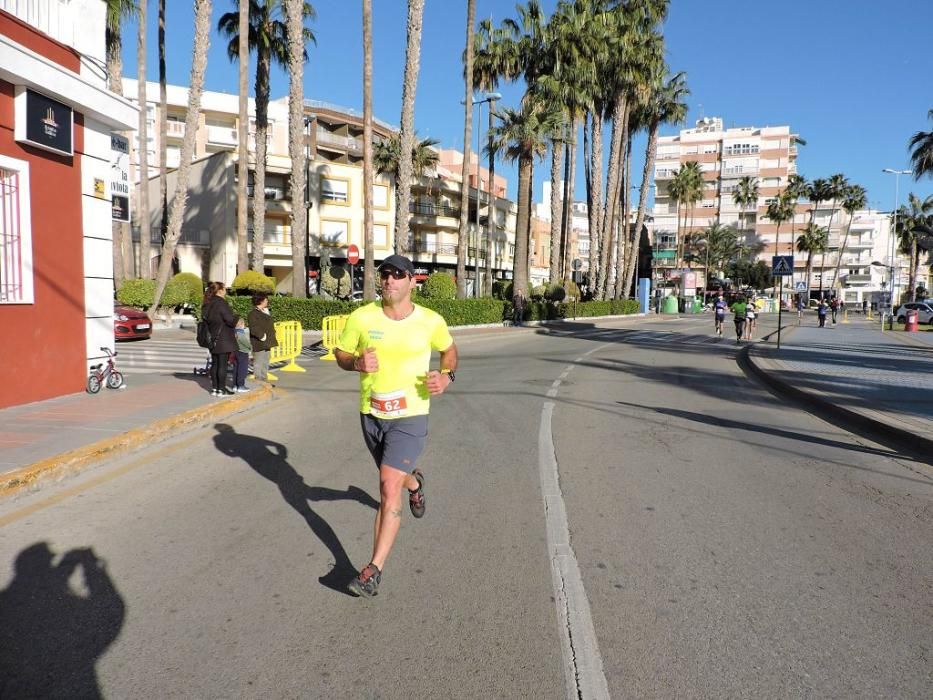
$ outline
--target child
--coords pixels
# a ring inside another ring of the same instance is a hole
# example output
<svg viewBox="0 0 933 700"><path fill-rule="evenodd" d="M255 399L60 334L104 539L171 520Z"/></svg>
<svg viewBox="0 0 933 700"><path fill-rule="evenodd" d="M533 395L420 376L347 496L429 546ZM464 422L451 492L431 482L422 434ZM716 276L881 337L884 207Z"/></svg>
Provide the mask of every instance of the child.
<svg viewBox="0 0 933 700"><path fill-rule="evenodd" d="M236 356L235 391L238 393L245 393L250 390L245 386L246 377L248 373L249 358L251 349L251 344L248 331L245 322L242 318L237 321L235 331L237 346Z"/></svg>

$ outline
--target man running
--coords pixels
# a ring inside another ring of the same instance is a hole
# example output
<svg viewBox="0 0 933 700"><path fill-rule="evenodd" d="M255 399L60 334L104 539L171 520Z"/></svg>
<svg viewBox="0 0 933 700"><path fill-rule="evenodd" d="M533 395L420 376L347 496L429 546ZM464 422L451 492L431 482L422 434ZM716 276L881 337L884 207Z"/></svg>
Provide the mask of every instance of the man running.
<svg viewBox="0 0 933 700"><path fill-rule="evenodd" d="M744 334L747 310L748 306L746 302L746 297L740 294L730 308L734 314L734 322L736 333L736 344L740 344Z"/></svg>
<svg viewBox="0 0 933 700"><path fill-rule="evenodd" d="M723 331L723 325L728 305L720 294L714 304L715 326L715 331L721 338Z"/></svg>
<svg viewBox="0 0 933 700"><path fill-rule="evenodd" d="M377 594L384 565L400 528L402 509L402 489L408 489L410 510L417 519L425 513L424 474L414 465L426 442L430 395L441 395L454 381L457 364L457 350L443 317L431 310L414 304L410 298L415 286L413 263L405 256L391 255L379 265L382 301L363 305L350 315L335 351L337 363L343 370L360 372L360 407L363 438L379 470L380 480L380 505L376 513L372 559L348 585L358 596L371 597ZM440 352L439 370L429 370L432 350Z"/></svg>

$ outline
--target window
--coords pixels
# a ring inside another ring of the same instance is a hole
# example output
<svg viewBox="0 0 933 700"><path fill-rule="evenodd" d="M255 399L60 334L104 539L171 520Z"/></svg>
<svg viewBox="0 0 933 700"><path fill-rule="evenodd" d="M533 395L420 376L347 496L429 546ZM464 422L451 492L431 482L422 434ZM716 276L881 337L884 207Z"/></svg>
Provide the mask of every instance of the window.
<svg viewBox="0 0 933 700"><path fill-rule="evenodd" d="M0 303L33 304L33 273L31 239L31 221L29 187L29 171L27 162L13 159L0 155Z"/></svg>
<svg viewBox="0 0 933 700"><path fill-rule="evenodd" d="M373 223L373 246L376 248L388 248L388 226L385 224L379 224Z"/></svg>
<svg viewBox="0 0 933 700"><path fill-rule="evenodd" d="M380 184L373 184L373 207L379 209L388 209L388 186Z"/></svg>
<svg viewBox="0 0 933 700"><path fill-rule="evenodd" d="M321 245L328 245L333 246L346 245L349 241L349 221L339 220L321 220L320 239Z"/></svg>
<svg viewBox="0 0 933 700"><path fill-rule="evenodd" d="M349 204L349 180L339 179L331 177L321 177L321 192L320 197L322 202L334 203L345 205Z"/></svg>

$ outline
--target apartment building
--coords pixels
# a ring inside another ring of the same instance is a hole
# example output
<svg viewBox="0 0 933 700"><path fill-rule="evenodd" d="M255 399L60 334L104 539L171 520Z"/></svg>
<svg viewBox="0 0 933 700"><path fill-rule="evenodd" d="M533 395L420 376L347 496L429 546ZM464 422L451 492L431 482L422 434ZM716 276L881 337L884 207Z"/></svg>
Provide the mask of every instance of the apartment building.
<svg viewBox="0 0 933 700"><path fill-rule="evenodd" d="M530 251L532 273L531 278L535 285L548 281L550 276L550 254L552 245L550 240L551 206L551 182L547 180L542 183L541 201L533 203L532 216L532 239ZM588 204L583 201L574 201L571 206L569 241L568 245L570 249L569 260L580 259L580 272L586 274L589 269L589 256L590 242ZM563 180L559 185L563 191Z"/></svg>
<svg viewBox="0 0 933 700"><path fill-rule="evenodd" d="M678 233L678 214L681 220L680 237L703 230L714 222L735 226L740 232L741 240L755 252L757 258L769 262L773 254L790 254L794 251L791 230L806 223L809 205L799 204L794 219L779 226L767 218L767 206L787 185L789 176L797 172L797 135L792 133L789 126L724 128L722 118L705 117L697 121L694 128L681 130L677 135L659 137L654 172L655 198L650 227L654 256L656 282L680 278L681 270L675 258ZM698 161L705 186L700 201L689 207L679 206L670 196L670 184L677 171L688 161ZM758 202L744 207L736 204L732 195L742 177L753 177L758 185Z"/></svg>
<svg viewBox="0 0 933 700"><path fill-rule="evenodd" d="M115 153L112 132L133 129L138 117L135 106L107 89L105 77L105 3L95 0L38 0L11 2L0 0L0 325L4 330L4 348L14 367L5 373L0 408L83 391L89 366L103 356L102 347L113 347L113 283L112 230Z"/></svg>

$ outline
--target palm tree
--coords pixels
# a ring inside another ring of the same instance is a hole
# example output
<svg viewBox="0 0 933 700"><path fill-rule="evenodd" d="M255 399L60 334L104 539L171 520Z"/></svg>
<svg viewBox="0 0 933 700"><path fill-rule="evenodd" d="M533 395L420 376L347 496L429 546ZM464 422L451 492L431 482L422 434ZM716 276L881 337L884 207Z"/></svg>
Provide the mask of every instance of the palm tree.
<svg viewBox="0 0 933 700"><path fill-rule="evenodd" d="M473 73L475 0L467 0L466 46L464 56L464 81L465 87L464 110L464 153L461 176L461 203L456 272L457 296L460 300L466 297L466 260L469 240L468 215L470 156L470 146L472 138L473 90L474 77ZM479 170L479 153L477 153L477 209L479 205L480 175ZM474 284L479 285L478 265Z"/></svg>
<svg viewBox="0 0 933 700"><path fill-rule="evenodd" d="M292 244L292 293L295 298L306 298L308 294L308 278L306 270L307 248L307 225L307 211L305 199L305 187L307 175L304 116L303 66L308 57L305 45L304 7L307 3L302 0L284 0L287 28L288 67L289 79L289 156L291 161L290 190L290 225Z"/></svg>
<svg viewBox="0 0 933 700"><path fill-rule="evenodd" d="M797 208L800 198L806 196L807 192L807 183L804 177L795 173L789 175L787 185L784 192L789 199L793 204L790 221L791 221L791 241L793 246L796 234Z"/></svg>
<svg viewBox="0 0 933 700"><path fill-rule="evenodd" d="M265 200L264 196L267 153L268 111L271 67L273 62L284 69L288 66L287 26L282 17L282 0L250 0L249 17L249 48L257 53L257 62L254 88L256 118L255 145L255 168L253 182L253 210L252 214L253 234L253 269L264 270ZM228 58L232 61L239 60L239 11L222 14L217 26L219 33L230 38L227 47ZM310 3L304 2L303 7L304 19L312 19L316 14ZM313 32L305 27L303 33L305 42L315 42ZM230 0L238 7L239 0Z"/></svg>
<svg viewBox="0 0 933 700"><path fill-rule="evenodd" d="M786 190L777 197L771 200L767 207L767 217L776 225L774 255L780 255L779 240L779 233L781 224L793 218L796 205L796 200L791 197Z"/></svg>
<svg viewBox="0 0 933 700"><path fill-rule="evenodd" d="M917 131L912 137L909 142L909 148L912 149L911 156L912 167L915 180L919 180L923 175L933 176L933 131ZM933 108L928 113L928 118L933 122Z"/></svg>
<svg viewBox="0 0 933 700"><path fill-rule="evenodd" d="M167 77L165 53L165 0L158 0L158 58L160 107L159 112L159 140L160 146L159 169L159 193L161 214L160 219L160 241L163 246L167 233L168 220L167 165ZM177 260L174 267L177 273Z"/></svg>
<svg viewBox="0 0 933 700"><path fill-rule="evenodd" d="M759 195L759 185L756 178L749 176L743 176L738 182L732 192L732 199L735 205L744 211L740 214L740 221L744 221L743 216L745 209L752 207L756 207Z"/></svg>
<svg viewBox="0 0 933 700"><path fill-rule="evenodd" d="M680 216L678 211L678 225L677 240L678 246L677 261L682 261L685 241L688 225L689 210L702 198L703 181L700 165L697 161L686 161L674 175L671 181L669 192L672 200L676 202L679 210L680 205L684 205L683 229L685 235L681 235Z"/></svg>
<svg viewBox="0 0 933 700"><path fill-rule="evenodd" d="M137 206L137 222L139 233L140 247L142 251L148 251L151 247L151 228L149 204L148 115L146 56L147 16L147 0L142 0L139 5L138 16L137 61L137 98L139 106L138 123L138 160L140 184ZM146 263L140 272L147 278L151 278L152 274L151 268L148 264L149 254L144 252L143 259Z"/></svg>
<svg viewBox="0 0 933 700"><path fill-rule="evenodd" d="M686 117L687 107L685 100L690 93L686 83L686 75L682 71L669 76L663 84L658 78L645 104L645 121L648 125L648 138L645 153L645 160L639 194L639 203L635 226L636 235L640 235L645 219L647 203L647 194L650 181L650 176L654 169L659 131L661 124L682 124ZM664 73L658 73L659 77Z"/></svg>
<svg viewBox="0 0 933 700"><path fill-rule="evenodd" d="M403 84L399 157L396 184L395 252L405 255L409 253L409 208L413 167L411 155L415 142L414 120L415 100L420 60L420 51L424 4L424 0L408 0L407 38L405 67Z"/></svg>
<svg viewBox="0 0 933 700"><path fill-rule="evenodd" d="M923 199L913 193L909 193L907 206L902 206L898 212L897 228L895 232L900 252L909 256L909 266L908 301L914 301L916 297L916 290L917 270L919 266L920 251L918 243L918 226L924 226L928 227L933 226L933 194Z"/></svg>
<svg viewBox="0 0 933 700"><path fill-rule="evenodd" d="M375 299L375 279L373 225L373 142L372 75L373 71L372 60L372 13L371 0L362 0L363 20L363 49L364 56L363 67L363 109L364 113L363 158L364 204L364 299L368 301Z"/></svg>
<svg viewBox="0 0 933 700"><path fill-rule="evenodd" d="M854 216L854 212L864 208L867 203L867 192L863 186L855 184L847 187L844 195L843 195L842 208L848 215L848 220L845 234L838 254L832 282L831 288L835 288L838 277L842 259L845 253Z"/></svg>
<svg viewBox="0 0 933 700"><path fill-rule="evenodd" d="M810 222L805 227L797 238L796 243L796 251L807 254L806 273L806 280L808 295L812 285L811 281L814 255L823 253L828 248L828 229L817 226L814 222Z"/></svg>
<svg viewBox="0 0 933 700"><path fill-rule="evenodd" d="M398 134L393 134L390 138L384 139L376 143L373 156L374 168L379 173L397 175L400 161L400 139ZM437 165L439 156L436 147L439 143L436 139L424 138L413 145L411 160L413 176L422 176Z"/></svg>
<svg viewBox="0 0 933 700"><path fill-rule="evenodd" d="M810 219L810 223L814 223L817 211L821 202L831 199L832 194L829 182L824 179L818 178L809 183L806 188L806 195L811 203Z"/></svg>
<svg viewBox="0 0 933 700"><path fill-rule="evenodd" d="M247 228L248 220L248 194L247 190L248 172L248 121L249 117L248 97L249 49L248 45L249 23L249 0L238 0L239 4L237 37L238 41L237 57L238 65L238 96L239 100L238 131L237 198L237 272L246 271L249 265Z"/></svg>
<svg viewBox="0 0 933 700"><path fill-rule="evenodd" d="M139 12L135 0L106 0L106 11L105 37L108 89L122 96L123 92L122 79L122 28L124 20L135 17ZM132 275L132 243L127 224L115 220L112 224L114 282L117 289L121 286L124 280Z"/></svg>
<svg viewBox="0 0 933 700"><path fill-rule="evenodd" d="M502 153L510 160L518 162L518 185L515 256L513 262L513 289L526 289L528 282L528 249L530 228L531 184L534 160L546 153L549 141L554 131L561 126L561 113L546 109L545 105L534 99L526 99L521 110L506 109L502 111L500 124L494 128L491 140L493 151Z"/></svg>
<svg viewBox="0 0 933 700"><path fill-rule="evenodd" d="M190 170L200 112L200 102L204 84L210 33L210 19L212 7L212 0L194 0L195 17L193 53L185 131L177 174L176 186L169 217L168 232L162 247L152 306L153 311L157 311L164 290L171 272L176 245L181 233L181 226L187 201Z"/></svg>

